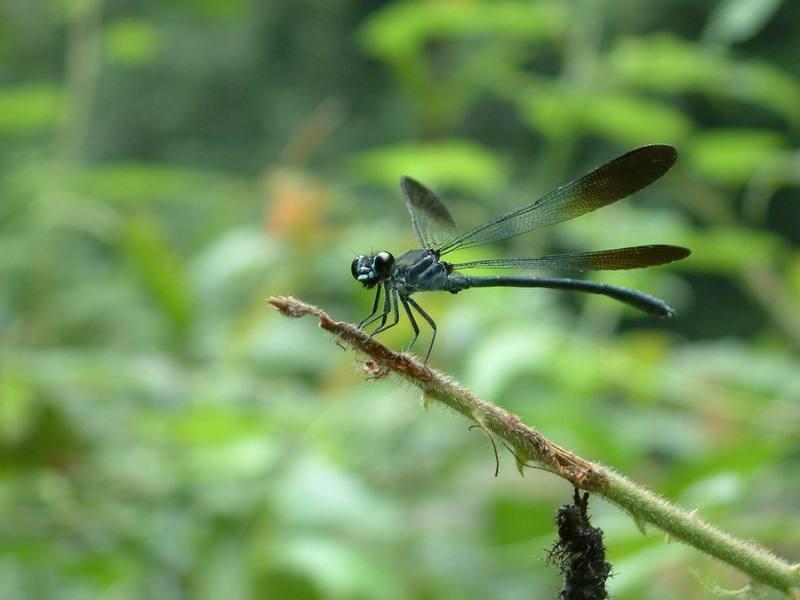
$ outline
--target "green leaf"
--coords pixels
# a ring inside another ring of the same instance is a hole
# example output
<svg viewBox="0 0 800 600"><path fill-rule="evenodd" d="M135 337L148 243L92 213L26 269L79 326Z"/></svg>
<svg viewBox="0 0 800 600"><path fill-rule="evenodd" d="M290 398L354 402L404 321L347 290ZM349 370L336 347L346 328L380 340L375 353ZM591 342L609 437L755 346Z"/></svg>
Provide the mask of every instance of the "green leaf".
<svg viewBox="0 0 800 600"><path fill-rule="evenodd" d="M105 32L106 56L113 62L132 65L138 65L152 62L159 50L160 41L159 34L154 26L145 20L137 19L127 19L114 22L108 25Z"/></svg>
<svg viewBox="0 0 800 600"><path fill-rule="evenodd" d="M278 564L295 572L304 575L315 583L318 588L326 591L326 597L335 598L363 598L376 597L390 599L406 597L400 586L400 575L398 571L380 563L381 556L365 547L362 548L338 536L324 537L318 534L300 534L281 541L281 555Z"/></svg>
<svg viewBox="0 0 800 600"><path fill-rule="evenodd" d="M494 543L500 545L524 543L540 536L549 536L552 532L552 525L550 521L545 519L530 519L530 514L539 512L546 514L548 510L553 509L544 502L533 502L531 497L525 496L520 497L500 496L494 499L488 509L488 532Z"/></svg>
<svg viewBox="0 0 800 600"><path fill-rule="evenodd" d="M676 143L686 136L691 126L690 120L678 111L670 108L667 104L649 100L628 94L601 94L591 94L580 116L583 126L587 129L602 135L623 145L638 145L655 141Z"/></svg>
<svg viewBox="0 0 800 600"><path fill-rule="evenodd" d="M546 84L537 84L528 87L527 91L518 95L517 104L523 119L529 123L532 127L550 137L557 138L563 137L577 126L574 120L577 109L575 96L564 89Z"/></svg>
<svg viewBox="0 0 800 600"><path fill-rule="evenodd" d="M773 16L782 3L782 0L723 0L714 9L709 18L704 35L708 39L728 43L734 43L746 41L758 33Z"/></svg>
<svg viewBox="0 0 800 600"><path fill-rule="evenodd" d="M29 382L6 367L4 371L0 371L0 419L0 447L9 444L14 444L24 437L35 419L37 406L34 391Z"/></svg>
<svg viewBox="0 0 800 600"><path fill-rule="evenodd" d="M610 52L610 66L622 81L645 88L674 94L696 92L743 101L759 107L765 107L795 123L800 122L800 84L792 77L770 64L756 61L734 62L724 55L709 48L667 35L660 34L645 38L625 38Z"/></svg>
<svg viewBox="0 0 800 600"><path fill-rule="evenodd" d="M238 535L234 532L229 530L226 534L220 534L205 554L201 567L197 574L197 590L196 597L200 600L211 600L223 597L232 600L245 600L253 597L253 591L250 587L251 579L248 572L250 566L246 549Z"/></svg>
<svg viewBox="0 0 800 600"><path fill-rule="evenodd" d="M696 268L713 272L739 275L744 269L772 263L783 250L783 245L778 237L768 233L740 228L727 228L718 226L696 235L673 241L691 248L692 254L681 266L687 268Z"/></svg>
<svg viewBox="0 0 800 600"><path fill-rule="evenodd" d="M51 84L27 84L17 86L0 88L0 134L26 134L37 133L51 128L57 123L63 109L63 91L58 87Z"/></svg>
<svg viewBox="0 0 800 600"><path fill-rule="evenodd" d="M722 56L710 53L700 46L665 34L660 34L649 37L624 37L610 53L610 67L625 81L649 89L672 93L721 88L729 69L727 62Z"/></svg>
<svg viewBox="0 0 800 600"><path fill-rule="evenodd" d="M143 214L125 219L125 227L122 248L143 288L170 324L175 335L181 337L185 335L194 318L193 295L191 291L185 269L180 259L170 246L166 234L159 223L148 215Z"/></svg>
<svg viewBox="0 0 800 600"><path fill-rule="evenodd" d="M360 38L363 45L371 54L388 59L396 59L421 50L430 38L458 39L473 35L489 35L494 38L530 41L560 36L566 27L568 14L566 6L561 3L548 1L534 3L514 1L483 3L413 2L404 1L393 3L372 14L360 31Z"/></svg>
<svg viewBox="0 0 800 600"><path fill-rule="evenodd" d="M669 370L693 381L715 381L729 391L727 404L730 409L742 413L742 418L749 419L764 415L764 400L797 397L800 392L800 380L797 376L797 363L794 358L777 350L754 347L733 339L699 343L690 346L677 348L673 355ZM716 468L727 468L732 464L752 464L752 448L745 451L733 462L726 461L733 456L720 457L720 464ZM743 392L737 396L732 390Z"/></svg>
<svg viewBox="0 0 800 600"><path fill-rule="evenodd" d="M199 405L190 409L186 409L167 420L160 411L144 414L144 424L147 430L152 430L158 437L192 446L207 446L216 447L256 437L263 427L260 422L249 413L226 410L215 406Z"/></svg>
<svg viewBox="0 0 800 600"><path fill-rule="evenodd" d="M434 186L446 185L470 191L488 191L501 185L506 176L506 165L491 151L474 142L452 139L434 143L420 144L400 144L377 148L356 154L352 159L355 170L366 180L379 183L396 183L401 175L408 175Z"/></svg>
<svg viewBox="0 0 800 600"><path fill-rule="evenodd" d="M736 67L733 71L727 83L730 87L724 91L739 99L745 100L755 105L767 107L784 116L797 126L800 122L800 85L797 80L772 65L753 61Z"/></svg>
<svg viewBox="0 0 800 600"><path fill-rule="evenodd" d="M78 192L113 202L132 203L172 200L194 200L198 195L212 193L229 198L234 193L240 194L243 187L240 183L224 174L217 174L208 171L188 169L165 165L127 162L82 169L75 184Z"/></svg>
<svg viewBox="0 0 800 600"><path fill-rule="evenodd" d="M235 22L236 17L241 17L244 12L251 6L253 0L177 0L173 4L182 7L191 18L204 17L210 20L225 22Z"/></svg>
<svg viewBox="0 0 800 600"><path fill-rule="evenodd" d="M780 154L785 145L785 141L781 135L773 131L752 129L731 129L713 131L696 135L686 152L686 160L703 176L722 184L739 185L747 183L761 166L768 164Z"/></svg>
<svg viewBox="0 0 800 600"><path fill-rule="evenodd" d="M611 597L644 598L653 588L653 582L659 573L680 570L693 556L692 551L688 546L681 544L664 544L661 535L657 544L649 548L640 549L623 560L610 553L608 557L614 566L614 575L609 581L609 585Z"/></svg>
<svg viewBox="0 0 800 600"><path fill-rule="evenodd" d="M656 141L677 143L687 135L692 126L690 120L680 112L671 108L667 104L626 93L597 91L582 97L567 89L545 84L530 86L527 93L520 94L518 102L523 116L534 128L551 137L558 138L575 129L583 129L603 136L624 146L635 145Z"/></svg>

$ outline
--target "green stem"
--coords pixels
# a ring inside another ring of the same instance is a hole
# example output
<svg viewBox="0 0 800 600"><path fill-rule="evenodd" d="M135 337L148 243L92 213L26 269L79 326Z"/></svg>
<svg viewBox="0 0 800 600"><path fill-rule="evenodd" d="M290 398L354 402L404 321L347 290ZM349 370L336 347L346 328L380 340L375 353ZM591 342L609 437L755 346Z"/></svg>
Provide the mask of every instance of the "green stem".
<svg viewBox="0 0 800 600"><path fill-rule="evenodd" d="M290 297L271 297L267 301L283 314L291 317L318 316L321 327L334 334L340 340L369 355L372 359L363 363L366 375L381 378L392 372L422 389L424 405L439 401L469 418L485 430L503 439L513 450L521 470L530 461L568 480L574 486L604 497L630 514L641 530L648 523L713 557L734 567L756 580L795 598L800 598L800 564L793 565L777 557L769 551L749 542L737 539L702 520L695 513L683 510L611 469L586 460L555 444L525 424L515 415L483 400L448 376L427 367L408 354L397 354L348 323L334 321L322 310Z"/></svg>
<svg viewBox="0 0 800 600"><path fill-rule="evenodd" d="M83 161L84 145L90 126L94 106L97 84L102 66L102 12L104 0L90 0L79 5L69 17L65 71L65 83L67 104L60 134L60 144L61 158L66 165L78 165Z"/></svg>
<svg viewBox="0 0 800 600"><path fill-rule="evenodd" d="M607 486L600 494L630 513L637 523L649 523L668 533L671 538L679 539L705 553L733 566L756 580L796 597L800 586L800 574L798 568L777 557L769 551L750 542L738 539L704 521L694 512L687 512L623 476L606 468Z"/></svg>

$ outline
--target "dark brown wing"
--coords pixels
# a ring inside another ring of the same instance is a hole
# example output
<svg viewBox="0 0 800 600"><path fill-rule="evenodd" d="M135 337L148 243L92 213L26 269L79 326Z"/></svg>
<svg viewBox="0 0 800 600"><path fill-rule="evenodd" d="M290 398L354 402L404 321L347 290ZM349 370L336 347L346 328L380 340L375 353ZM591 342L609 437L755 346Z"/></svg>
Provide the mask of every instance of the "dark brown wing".
<svg viewBox="0 0 800 600"><path fill-rule="evenodd" d="M639 246L588 252L570 253L528 258L505 258L481 260L464 263L453 264L452 269L457 270L476 268L515 268L524 269L573 270L581 271L592 270L624 270L659 265L677 261L689 256L690 250L683 247L668 245L646 245Z"/></svg>
<svg viewBox="0 0 800 600"><path fill-rule="evenodd" d="M413 227L417 238L424 248L432 248L456 237L456 229L454 221L448 210L435 194L419 182L409 177L403 176L400 182L411 218Z"/></svg>
<svg viewBox="0 0 800 600"><path fill-rule="evenodd" d="M508 238L574 218L612 203L646 187L666 173L676 160L677 152L671 145L657 144L635 149L611 161L580 178L556 189L532 203L510 212L440 245L436 248L442 254L459 249L473 247Z"/></svg>

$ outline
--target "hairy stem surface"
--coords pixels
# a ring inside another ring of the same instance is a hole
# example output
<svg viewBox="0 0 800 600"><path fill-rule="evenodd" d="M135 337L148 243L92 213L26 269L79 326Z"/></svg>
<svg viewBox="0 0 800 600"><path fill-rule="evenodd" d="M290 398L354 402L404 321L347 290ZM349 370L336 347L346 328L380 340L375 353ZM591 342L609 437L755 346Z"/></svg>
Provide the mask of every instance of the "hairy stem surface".
<svg viewBox="0 0 800 600"><path fill-rule="evenodd" d="M321 327L352 347L369 355L371 359L364 363L365 372L374 377L383 377L393 372L422 389L425 403L440 401L469 418L486 431L499 437L507 443L516 457L520 471L531 462L569 481L573 486L604 497L630 514L640 529L649 524L713 557L736 568L757 581L777 589L800 600L800 564L792 565L753 543L738 539L704 521L694 513L679 508L658 495L609 468L586 460L555 444L525 424L515 415L499 407L484 401L450 377L427 367L410 355L396 353L349 323L335 321L320 309L290 297L269 297L268 302L283 314L290 317L317 316Z"/></svg>

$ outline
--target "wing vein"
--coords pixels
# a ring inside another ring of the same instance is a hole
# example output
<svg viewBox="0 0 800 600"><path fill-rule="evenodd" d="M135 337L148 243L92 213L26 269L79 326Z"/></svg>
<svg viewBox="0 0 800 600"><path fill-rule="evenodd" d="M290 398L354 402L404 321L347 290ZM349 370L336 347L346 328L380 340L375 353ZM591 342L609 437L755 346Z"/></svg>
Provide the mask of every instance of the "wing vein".
<svg viewBox="0 0 800 600"><path fill-rule="evenodd" d="M540 257L487 259L455 264L451 265L454 270L461 270L475 268L500 268L570 270L578 271L597 270L623 270L660 265L683 259L691 253L684 247L669 245L646 245L588 252L580 252L550 255Z"/></svg>
<svg viewBox="0 0 800 600"><path fill-rule="evenodd" d="M672 146L661 144L639 147L601 166L580 178L560 187L531 203L507 213L435 247L442 255L455 250L478 246L508 238L574 218L612 203L644 188L662 176L674 164L677 154Z"/></svg>

